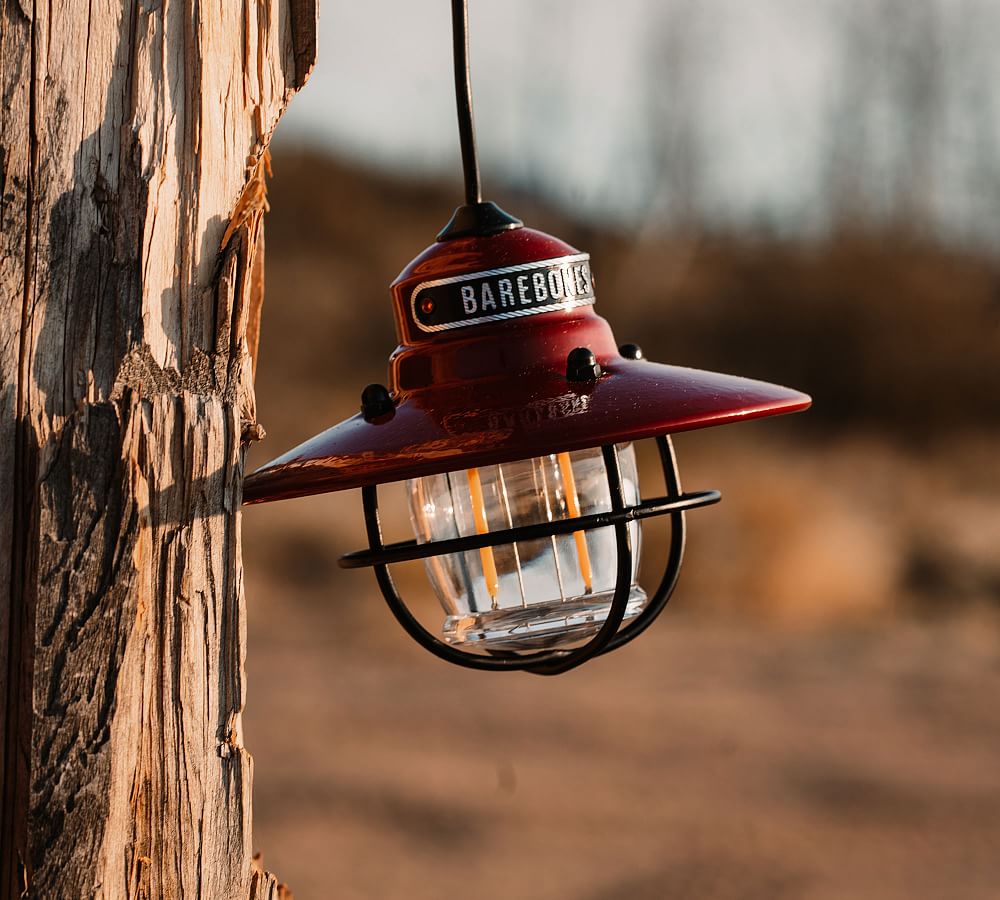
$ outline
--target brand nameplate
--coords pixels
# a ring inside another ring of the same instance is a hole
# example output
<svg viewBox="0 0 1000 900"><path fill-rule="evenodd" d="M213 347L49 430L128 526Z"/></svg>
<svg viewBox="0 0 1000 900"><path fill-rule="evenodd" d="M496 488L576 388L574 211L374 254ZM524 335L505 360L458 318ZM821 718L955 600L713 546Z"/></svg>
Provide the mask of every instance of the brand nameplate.
<svg viewBox="0 0 1000 900"><path fill-rule="evenodd" d="M425 282L418 285L411 294L411 317L420 330L429 333L515 319L527 316L590 305L596 302L588 254L579 254Z"/></svg>

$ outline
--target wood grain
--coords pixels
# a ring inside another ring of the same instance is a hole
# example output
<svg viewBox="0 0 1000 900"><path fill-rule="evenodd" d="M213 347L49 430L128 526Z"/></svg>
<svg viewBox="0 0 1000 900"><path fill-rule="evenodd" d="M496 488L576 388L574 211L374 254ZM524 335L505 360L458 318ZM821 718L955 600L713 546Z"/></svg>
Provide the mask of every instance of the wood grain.
<svg viewBox="0 0 1000 900"><path fill-rule="evenodd" d="M255 350L260 303L262 159L280 114L307 77L315 56L315 0L261 0L221 4L0 1L0 569L0 896L75 897L277 897L277 882L251 866L250 758L242 743L245 631L239 511L245 438L255 433L250 336Z"/></svg>

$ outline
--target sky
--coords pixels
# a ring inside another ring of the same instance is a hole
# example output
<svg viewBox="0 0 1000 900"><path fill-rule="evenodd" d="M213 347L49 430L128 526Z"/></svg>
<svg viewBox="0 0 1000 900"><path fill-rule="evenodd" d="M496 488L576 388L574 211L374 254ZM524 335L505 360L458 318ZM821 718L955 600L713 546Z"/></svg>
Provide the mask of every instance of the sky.
<svg viewBox="0 0 1000 900"><path fill-rule="evenodd" d="M987 0L525 0L470 0L471 50L477 127L487 195L491 178L538 192L581 216L607 216L627 222L676 213L669 203L690 189L701 221L785 230L820 229L830 216L831 159L844 157L873 215L894 205L892 191L900 192L893 167L915 173L909 119L914 101L899 85L928 54L917 41L938 34L948 45L933 73L942 84L936 118L921 119L934 150L928 174L919 171L929 217L946 230L979 229L1000 215L991 192L987 208L981 189L969 189L970 145L985 114L991 119L990 141L1000 138L991 85L1000 82L991 39L977 37L999 32L1000 7ZM378 0L365 4L325 0L321 9L319 61L308 85L292 102L277 139L315 144L364 161L415 175L459 172L452 80L449 5L445 0ZM678 158L677 134L693 145L691 167L664 180L656 160ZM846 130L838 125L857 107L857 120ZM912 13L919 7L935 17L925 22ZM970 85L987 91L988 110Z"/></svg>

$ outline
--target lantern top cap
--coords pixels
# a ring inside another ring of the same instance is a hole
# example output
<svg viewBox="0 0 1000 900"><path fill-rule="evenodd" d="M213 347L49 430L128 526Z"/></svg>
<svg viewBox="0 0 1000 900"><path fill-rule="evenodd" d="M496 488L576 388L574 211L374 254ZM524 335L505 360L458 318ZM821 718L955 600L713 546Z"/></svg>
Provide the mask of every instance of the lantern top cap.
<svg viewBox="0 0 1000 900"><path fill-rule="evenodd" d="M523 227L523 222L505 211L491 201L481 201L476 203L459 206L446 226L437 236L437 241L442 242L459 238L476 236L483 237Z"/></svg>
<svg viewBox="0 0 1000 900"><path fill-rule="evenodd" d="M523 223L482 197L473 121L466 0L452 0L456 96L466 198L433 244L406 266L392 286L399 346L390 360L390 388L370 384L363 393L360 412L312 438L251 474L244 483L244 500L251 503L346 489L653 437L741 420L805 410L812 401L803 393L777 385L714 373L647 362L636 344L618 348L608 324L594 312L595 282L587 255L546 234L523 227Z"/></svg>
<svg viewBox="0 0 1000 900"><path fill-rule="evenodd" d="M588 255L549 235L526 227L509 227L490 235L468 235L435 242L407 265L391 287L400 342L390 361L390 388L372 384L366 388L359 413L317 435L248 476L244 485L244 501L252 503L352 488L629 441L806 409L812 401L805 394L779 385L646 361L636 344L618 346L607 322L594 311L596 285Z"/></svg>

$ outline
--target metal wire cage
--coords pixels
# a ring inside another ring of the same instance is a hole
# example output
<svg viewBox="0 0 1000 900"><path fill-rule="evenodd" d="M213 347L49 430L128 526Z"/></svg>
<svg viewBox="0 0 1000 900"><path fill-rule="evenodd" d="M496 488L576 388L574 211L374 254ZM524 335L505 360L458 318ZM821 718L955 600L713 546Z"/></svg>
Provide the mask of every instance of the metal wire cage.
<svg viewBox="0 0 1000 900"><path fill-rule="evenodd" d="M338 564L347 569L371 567L389 609L410 637L431 653L448 662L473 669L499 671L525 671L541 675L554 675L566 672L595 657L624 646L648 628L666 606L678 581L685 545L685 511L717 503L722 495L716 490L682 493L675 453L668 434L656 438L666 491L664 496L627 505L616 445L611 444L601 447L611 501L610 511L425 543L409 540L386 545L383 541L379 513L377 484L361 488L369 548L342 556ZM394 564L530 540L535 540L611 526L615 529L617 557L615 589L606 618L594 635L573 649L545 649L527 652L491 649L484 653L464 651L434 635L418 621L399 594L388 567ZM671 531L664 570L657 589L634 620L623 626L632 580L633 550L629 522L666 515L670 517Z"/></svg>

